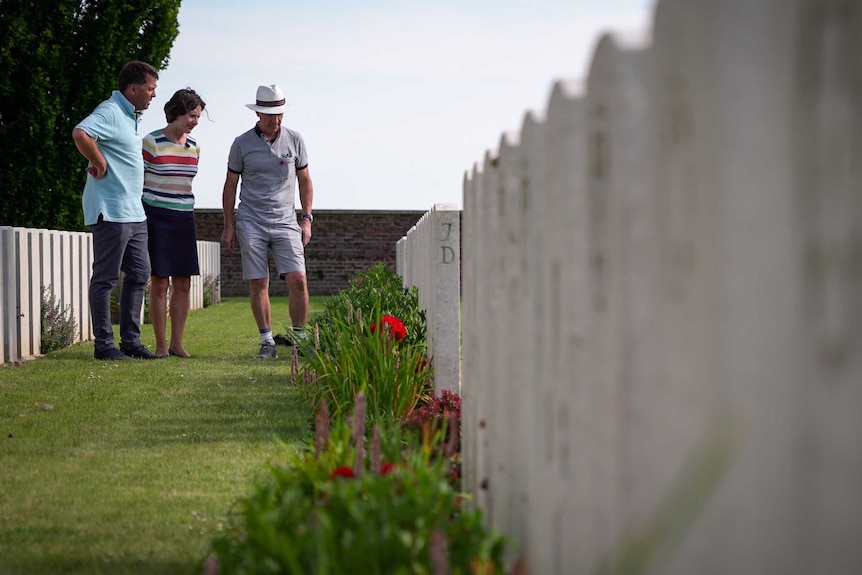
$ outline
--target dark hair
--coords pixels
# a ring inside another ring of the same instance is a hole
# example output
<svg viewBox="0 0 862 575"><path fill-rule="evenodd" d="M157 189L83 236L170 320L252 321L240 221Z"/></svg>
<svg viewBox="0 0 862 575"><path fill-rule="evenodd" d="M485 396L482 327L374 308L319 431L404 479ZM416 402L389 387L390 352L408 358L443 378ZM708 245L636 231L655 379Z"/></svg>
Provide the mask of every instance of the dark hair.
<svg viewBox="0 0 862 575"><path fill-rule="evenodd" d="M150 76L151 78L158 79L158 71L151 65L145 62L133 61L126 64L120 72L118 78L118 88L120 92L124 92L129 85L136 84L138 85L147 83Z"/></svg>
<svg viewBox="0 0 862 575"><path fill-rule="evenodd" d="M200 106L202 112L205 108L205 103L197 93L189 87L176 91L170 99L164 106L165 115L168 123L173 122L177 117L188 113Z"/></svg>

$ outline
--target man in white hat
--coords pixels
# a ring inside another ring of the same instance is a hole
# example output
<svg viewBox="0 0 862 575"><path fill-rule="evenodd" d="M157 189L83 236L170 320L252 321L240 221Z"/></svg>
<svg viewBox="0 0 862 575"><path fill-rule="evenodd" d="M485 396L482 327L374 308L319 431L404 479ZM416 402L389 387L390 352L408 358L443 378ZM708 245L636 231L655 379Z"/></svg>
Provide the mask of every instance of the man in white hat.
<svg viewBox="0 0 862 575"><path fill-rule="evenodd" d="M304 246L311 240L313 187L309 173L306 147L300 133L282 126L283 113L288 109L283 92L277 85L262 85L257 88L256 103L245 105L257 113L258 121L255 127L235 138L229 153L226 179L223 190L224 228L220 243L230 254L239 243L242 260L243 278L249 281L251 305L261 338L261 348L256 358L273 360L277 355L272 330L272 315L269 294L269 276L268 253L272 251L278 276L286 280L289 296L289 310L295 338L304 335L309 303L304 253ZM299 186L301 214L298 219L294 204L297 182ZM239 205L234 220L234 208L240 179Z"/></svg>

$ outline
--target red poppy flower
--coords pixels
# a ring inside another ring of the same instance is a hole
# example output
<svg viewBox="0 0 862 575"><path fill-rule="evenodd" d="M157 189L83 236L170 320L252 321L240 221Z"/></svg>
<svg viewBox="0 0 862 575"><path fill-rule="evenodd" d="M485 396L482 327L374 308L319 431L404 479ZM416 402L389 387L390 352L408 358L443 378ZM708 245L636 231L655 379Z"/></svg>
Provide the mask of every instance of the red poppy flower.
<svg viewBox="0 0 862 575"><path fill-rule="evenodd" d="M380 475L386 475L393 471L396 467L395 463L389 462L384 464L383 464L380 471Z"/></svg>
<svg viewBox="0 0 862 575"><path fill-rule="evenodd" d="M333 479L337 477L344 477L351 478L355 477L354 473L352 468L344 466L342 466L335 469L330 475L330 479Z"/></svg>
<svg viewBox="0 0 862 575"><path fill-rule="evenodd" d="M379 323L388 325L392 334L396 341L400 341L407 335L407 331L402 321L395 317L390 315L384 315L381 319ZM370 327L371 332L374 333L378 323L374 323Z"/></svg>

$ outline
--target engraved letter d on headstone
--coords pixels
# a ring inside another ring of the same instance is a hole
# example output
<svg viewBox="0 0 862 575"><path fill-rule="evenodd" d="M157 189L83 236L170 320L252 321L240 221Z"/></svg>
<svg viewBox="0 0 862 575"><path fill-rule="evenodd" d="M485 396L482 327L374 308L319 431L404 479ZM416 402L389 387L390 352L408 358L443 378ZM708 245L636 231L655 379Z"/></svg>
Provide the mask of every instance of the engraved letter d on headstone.
<svg viewBox="0 0 862 575"><path fill-rule="evenodd" d="M442 252L442 264L448 264L454 261L455 252L451 247L447 246L441 246Z"/></svg>

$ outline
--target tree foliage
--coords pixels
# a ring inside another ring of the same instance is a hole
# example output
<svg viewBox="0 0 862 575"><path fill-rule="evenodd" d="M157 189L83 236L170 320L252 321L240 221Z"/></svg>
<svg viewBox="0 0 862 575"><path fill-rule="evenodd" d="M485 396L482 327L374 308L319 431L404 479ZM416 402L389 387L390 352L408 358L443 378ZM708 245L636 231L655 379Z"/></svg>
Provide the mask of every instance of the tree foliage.
<svg viewBox="0 0 862 575"><path fill-rule="evenodd" d="M181 0L140 0L136 2L117 2L112 0L0 0L0 103L0 225L76 230L84 229L81 203L86 163L77 151L71 137L72 128L117 88L117 76L124 64L132 60L147 61L160 70L167 65L171 48L178 33L178 13Z"/></svg>

